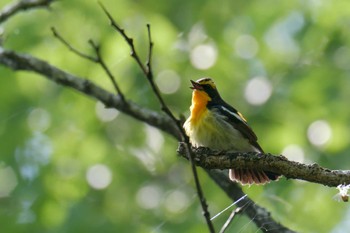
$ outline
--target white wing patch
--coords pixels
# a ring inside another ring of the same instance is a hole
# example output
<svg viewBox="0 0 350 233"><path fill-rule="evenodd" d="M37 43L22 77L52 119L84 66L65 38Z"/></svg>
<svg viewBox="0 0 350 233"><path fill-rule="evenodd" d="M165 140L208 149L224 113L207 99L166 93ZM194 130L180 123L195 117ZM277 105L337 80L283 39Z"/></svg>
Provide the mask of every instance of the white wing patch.
<svg viewBox="0 0 350 233"><path fill-rule="evenodd" d="M240 112L235 113L226 108L222 106L220 106L221 109L230 115L238 119L244 123L246 124L247 122L246 120Z"/></svg>

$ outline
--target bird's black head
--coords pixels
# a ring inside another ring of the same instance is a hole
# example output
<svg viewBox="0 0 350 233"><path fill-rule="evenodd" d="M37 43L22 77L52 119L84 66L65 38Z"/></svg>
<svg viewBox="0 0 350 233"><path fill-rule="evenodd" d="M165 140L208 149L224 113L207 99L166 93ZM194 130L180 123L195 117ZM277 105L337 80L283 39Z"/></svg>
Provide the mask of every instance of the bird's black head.
<svg viewBox="0 0 350 233"><path fill-rule="evenodd" d="M217 90L216 86L214 82L211 78L202 78L195 81L191 80L192 85L191 89L204 92L210 97L211 101L217 101L221 99L221 98Z"/></svg>

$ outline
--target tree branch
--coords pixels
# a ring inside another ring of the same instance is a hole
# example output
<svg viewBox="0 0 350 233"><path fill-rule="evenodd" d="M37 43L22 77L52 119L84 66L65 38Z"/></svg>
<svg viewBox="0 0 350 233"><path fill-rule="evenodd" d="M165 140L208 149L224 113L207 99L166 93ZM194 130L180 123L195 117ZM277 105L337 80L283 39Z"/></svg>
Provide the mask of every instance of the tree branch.
<svg viewBox="0 0 350 233"><path fill-rule="evenodd" d="M88 96L99 100L108 107L114 108L141 121L158 128L180 140L180 133L169 117L165 115L140 106L130 101L126 102L122 101L120 97L112 94L87 79L80 78L57 68L51 65L46 62L34 57L6 50L0 47L0 63L13 70L31 71L41 75L48 79L57 83L74 89Z"/></svg>
<svg viewBox="0 0 350 233"><path fill-rule="evenodd" d="M11 3L5 6L0 13L0 24L4 22L9 18L17 13L21 11L24 11L30 9L41 7L49 7L49 5L55 0L30 0L22 1L24 0L12 3Z"/></svg>
<svg viewBox="0 0 350 233"><path fill-rule="evenodd" d="M311 164L309 165L291 161L283 156L274 156L270 154L263 154L255 152L225 152L213 151L208 148L192 148L195 155L196 164L206 169L217 169L242 168L252 168L274 172L283 175L289 179L299 179L332 187L336 187L340 184L350 184L350 170L332 170L322 167L317 164ZM181 142L178 149L178 153L186 158L185 149Z"/></svg>

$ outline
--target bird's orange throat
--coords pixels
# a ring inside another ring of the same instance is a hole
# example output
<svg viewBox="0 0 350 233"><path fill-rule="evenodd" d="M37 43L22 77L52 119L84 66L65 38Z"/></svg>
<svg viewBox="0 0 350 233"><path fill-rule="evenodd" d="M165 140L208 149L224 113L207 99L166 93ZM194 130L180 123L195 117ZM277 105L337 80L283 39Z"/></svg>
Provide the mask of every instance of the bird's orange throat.
<svg viewBox="0 0 350 233"><path fill-rule="evenodd" d="M201 117L201 116L207 112L207 104L211 99L204 91L194 90L192 94L192 104L190 108L191 112L191 120L192 124L196 124Z"/></svg>

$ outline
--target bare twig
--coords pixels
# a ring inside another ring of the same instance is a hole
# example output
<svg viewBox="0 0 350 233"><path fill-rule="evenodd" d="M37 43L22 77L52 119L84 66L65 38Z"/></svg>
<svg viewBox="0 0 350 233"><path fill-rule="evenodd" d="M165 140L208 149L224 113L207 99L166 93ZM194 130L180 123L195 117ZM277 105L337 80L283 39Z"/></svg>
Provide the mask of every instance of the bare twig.
<svg viewBox="0 0 350 233"><path fill-rule="evenodd" d="M232 212L227 220L224 224L219 233L224 233L227 229L233 220L236 215L242 212L243 208L239 207L234 210Z"/></svg>
<svg viewBox="0 0 350 233"><path fill-rule="evenodd" d="M147 24L148 37L149 41L149 50L147 62L146 64L148 69L148 73L152 74L149 76L152 77L153 77L152 64L151 65L152 60L152 56L153 48L154 44L152 40L151 33L150 24Z"/></svg>
<svg viewBox="0 0 350 233"><path fill-rule="evenodd" d="M76 49L61 36L54 27L51 27L51 30L54 36L55 37L62 43L71 51L79 56L83 58L91 61L97 63L98 61L98 59L97 58L86 54L81 52L80 51Z"/></svg>
<svg viewBox="0 0 350 233"><path fill-rule="evenodd" d="M161 109L172 119L181 133L182 139L186 146L186 152L189 158L197 192L203 212L205 218L210 232L215 232L214 227L210 219L210 214L208 210L208 206L205 199L199 180L197 172L195 163L193 159L193 154L190 148L189 138L187 136L181 124L180 120L176 118L168 107L163 99L157 86L154 81L151 63L153 43L152 41L151 34L150 26L151 25L147 24L149 43L149 50L147 64L146 66L143 64L134 46L133 39L128 36L125 32L116 22L101 2L98 2L110 21L110 23L115 30L123 37L129 46L131 50L131 55L135 60L151 85L153 91L161 105Z"/></svg>
<svg viewBox="0 0 350 233"><path fill-rule="evenodd" d="M149 42L150 46L149 47L149 52L147 64L148 64L147 67L143 64L135 48L134 44L133 39L126 34L124 29L123 29L118 25L114 19L101 2L99 2L100 5L102 9L108 18L112 27L123 37L129 46L131 51L131 55L135 60L142 71L147 78L153 90L161 105L162 110L173 119L176 124L177 124L179 128L183 133L185 136L185 134L180 121L175 117L165 103L156 85L153 80L153 73L151 67L151 59L152 53L153 43L151 40L150 30L150 26L148 24L148 36L150 41Z"/></svg>
<svg viewBox="0 0 350 233"><path fill-rule="evenodd" d="M94 50L96 57L91 56L81 52L80 51L76 49L63 38L57 31L53 26L51 29L53 33L54 36L61 42L71 51L79 56L83 58L91 61L100 65L107 75L111 81L115 89L120 97L122 101L126 103L125 98L121 90L118 85L114 76L109 69L104 60L102 57L100 50L100 46L94 43L91 39L88 41L91 46Z"/></svg>
<svg viewBox="0 0 350 233"><path fill-rule="evenodd" d="M104 71L105 71L107 75L110 79L114 87L118 94L121 98L122 101L126 103L125 98L114 77L114 76L109 69L102 57L100 50L100 46L96 44L91 40L89 40L89 42L95 51L95 52L97 56L97 63L99 63L102 67Z"/></svg>
<svg viewBox="0 0 350 233"><path fill-rule="evenodd" d="M243 200L236 203L238 207L243 208L242 213L246 214L256 225L260 229L264 232L273 233L296 233L277 222L272 218L270 213L264 208L260 206L248 197ZM219 170L215 170L211 169L210 170L206 169L206 171L219 187L221 187L232 200L237 200L241 198L245 194L242 190L239 185L235 183L230 180L225 172Z"/></svg>
<svg viewBox="0 0 350 233"><path fill-rule="evenodd" d="M4 22L11 17L19 12L35 8L42 7L49 7L49 5L55 0L29 0L25 1L21 0L23 1L19 1L11 3L5 6L1 12L0 13L0 24Z"/></svg>
<svg viewBox="0 0 350 233"><path fill-rule="evenodd" d="M122 37L126 40L128 44L131 48L131 56L135 59L139 66L146 75L147 72L146 67L142 64L141 60L136 52L133 41L133 39L127 36L124 30L120 27L119 26L101 2L98 2L100 6L104 12L107 16L110 21L111 26L116 30L117 30Z"/></svg>

